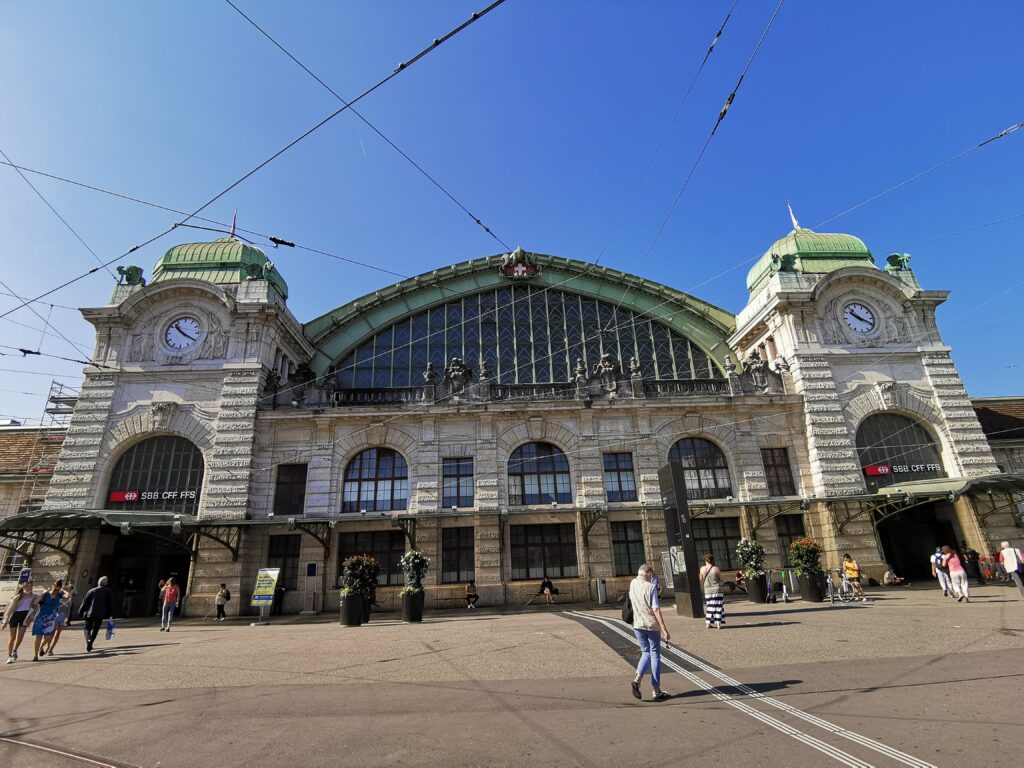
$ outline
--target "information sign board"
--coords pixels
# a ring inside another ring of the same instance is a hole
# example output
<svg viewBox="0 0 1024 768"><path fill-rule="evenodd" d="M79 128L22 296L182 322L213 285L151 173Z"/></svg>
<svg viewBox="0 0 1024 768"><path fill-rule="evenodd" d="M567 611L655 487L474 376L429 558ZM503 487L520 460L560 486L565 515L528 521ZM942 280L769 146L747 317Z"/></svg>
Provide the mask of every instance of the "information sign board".
<svg viewBox="0 0 1024 768"><path fill-rule="evenodd" d="M274 595L280 572L280 568L264 568L259 570L255 584L251 599L251 606L256 607L270 607L274 599Z"/></svg>

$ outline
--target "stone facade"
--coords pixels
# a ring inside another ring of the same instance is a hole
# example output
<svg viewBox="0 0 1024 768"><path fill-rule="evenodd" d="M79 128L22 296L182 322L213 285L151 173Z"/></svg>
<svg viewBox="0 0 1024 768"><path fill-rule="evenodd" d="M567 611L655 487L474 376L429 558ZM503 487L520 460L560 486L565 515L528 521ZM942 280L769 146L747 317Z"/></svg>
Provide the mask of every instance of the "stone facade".
<svg viewBox="0 0 1024 768"><path fill-rule="evenodd" d="M191 270L142 285L118 286L109 305L82 311L97 328L96 361L119 369L89 368L43 511L105 509L112 471L125 452L154 436L183 437L201 451L205 465L197 515L179 535L179 556L189 558L189 612L206 614L220 582L236 595L228 610L246 612L255 576L276 546L298 574L283 603L287 612L333 609L344 534L400 532L433 560L427 586L436 605L459 604L463 585L443 583L444 529L472 527L474 575L483 603L527 602L540 579L516 577L511 537L520 526L573 525L578 575L557 580L569 599L596 598L596 579L607 579L614 597L629 580L619 559L625 545L612 539L621 522L639 527L643 557L659 565L667 545L657 472L680 439L705 441L725 458L719 493L693 502L699 525L759 538L776 570L786 561L775 515L798 517L805 533L823 541L832 567L846 550L879 577L885 549L870 514L842 515L872 498L856 437L866 418L895 413L923 426L941 458L942 474L965 479L998 474L999 468L933 316L946 293L922 290L909 270L882 271L865 264L864 249L852 261L815 272L810 256L799 270L781 258L762 263L749 304L736 318L685 295L617 272L552 257L532 257L534 296L568 283L588 301L622 293L629 309L666 323L651 331L653 339L668 338L675 371L681 342L709 365L709 375L675 379L655 374L652 360L617 360L602 346L601 362L581 363L574 382L513 382L483 377L473 359L464 373L450 360L402 388L341 387L334 368L378 330L481 288L499 290L509 278L491 258L468 262L392 286L301 326L287 309L280 279L267 280L265 266L246 279L210 282ZM346 467L367 449L392 449L407 465L407 503L400 510L343 512ZM510 495L508 467L514 452L528 442L553 445L568 461L571 502L523 505ZM969 545L987 552L993 535L1012 533L1013 511L985 513L984 504L965 495L950 501L946 515ZM129 546L103 531L82 540L75 569L115 568ZM453 508L444 501L444 459L473 458L473 505ZM606 453L630 454L636 497L625 502L608 498L604 458ZM283 465L306 465L303 507L278 507ZM790 483L783 492L764 461L766 449L785 449ZM187 318L203 331L199 340L174 335L178 318ZM1006 472L1019 471L1019 446L998 452ZM858 329L847 323L851 305L872 318ZM398 586L382 586L377 601L394 607ZM549 337L534 327L529 343Z"/></svg>

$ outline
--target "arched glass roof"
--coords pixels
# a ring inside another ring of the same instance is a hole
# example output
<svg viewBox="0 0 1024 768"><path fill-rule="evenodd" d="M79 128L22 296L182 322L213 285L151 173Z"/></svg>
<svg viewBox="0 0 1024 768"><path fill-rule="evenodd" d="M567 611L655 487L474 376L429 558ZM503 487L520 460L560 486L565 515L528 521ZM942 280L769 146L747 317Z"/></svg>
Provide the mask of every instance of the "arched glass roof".
<svg viewBox="0 0 1024 768"><path fill-rule="evenodd" d="M440 378L447 363L454 357L462 358L478 378L481 359L485 362L495 380L502 383L548 383L573 381L577 357L592 371L603 353L611 353L627 372L629 358L636 357L646 378L669 379L719 378L722 374L716 363L698 345L665 324L616 303L540 285L518 284L492 287L441 303L407 316L364 339L334 363L342 388L385 388L421 385L428 361Z"/></svg>

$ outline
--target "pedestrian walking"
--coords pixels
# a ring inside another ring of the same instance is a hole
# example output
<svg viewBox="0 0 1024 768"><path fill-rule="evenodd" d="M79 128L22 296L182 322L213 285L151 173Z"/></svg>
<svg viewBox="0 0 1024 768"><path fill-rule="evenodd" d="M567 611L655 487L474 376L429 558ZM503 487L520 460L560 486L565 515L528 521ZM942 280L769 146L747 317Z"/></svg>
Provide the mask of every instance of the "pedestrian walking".
<svg viewBox="0 0 1024 768"><path fill-rule="evenodd" d="M215 598L216 611L217 611L216 619L222 621L226 620L225 605L231 598L230 592L227 587L223 582Z"/></svg>
<svg viewBox="0 0 1024 768"><path fill-rule="evenodd" d="M40 655L48 655L52 656L55 652L54 650L61 636L64 627L69 624L72 607L73 594L71 594L70 587L64 588L61 601L56 610L56 627L53 635L48 638L44 638L43 647L40 652Z"/></svg>
<svg viewBox="0 0 1024 768"><path fill-rule="evenodd" d="M35 615L37 597L33 591L33 582L27 582L21 586L9 602L4 612L3 621L0 625L0 631L5 627L9 628L8 657L6 663L11 664L17 660L17 651L24 638L26 630Z"/></svg>
<svg viewBox="0 0 1024 768"><path fill-rule="evenodd" d="M1006 573L1017 587L1022 597L1024 597L1024 554L1019 548L1011 547L1009 541L1002 541L998 559Z"/></svg>
<svg viewBox="0 0 1024 768"><path fill-rule="evenodd" d="M715 629L720 629L724 623L724 595L722 591L722 582L720 569L716 565L713 555L709 553L704 555L705 564L700 571L700 578L703 588L705 606L706 628L710 630L714 624Z"/></svg>
<svg viewBox="0 0 1024 768"><path fill-rule="evenodd" d="M170 631L174 613L177 606L180 595L180 591L173 577L169 577L166 581L161 593L161 626L160 631Z"/></svg>
<svg viewBox="0 0 1024 768"><path fill-rule="evenodd" d="M937 578L944 597L952 595L952 591L948 568L944 564L943 548L938 547L930 558L931 570L933 577Z"/></svg>
<svg viewBox="0 0 1024 768"><path fill-rule="evenodd" d="M162 610L164 591L166 584L166 580L160 579L158 583L158 594L157 609L156 616L159 617L161 616Z"/></svg>
<svg viewBox="0 0 1024 768"><path fill-rule="evenodd" d="M84 619L85 625L84 629L87 652L91 652L96 638L105 620L113 617L114 607L114 598L112 590L108 586L108 579L105 575L97 580L97 585L86 593L79 610L79 616Z"/></svg>
<svg viewBox="0 0 1024 768"><path fill-rule="evenodd" d="M133 577L129 577L124 586L122 597L121 614L124 617L128 617L132 614L134 599L137 592Z"/></svg>
<svg viewBox="0 0 1024 768"><path fill-rule="evenodd" d="M948 545L942 547L943 561L943 565L948 568L952 591L958 602L966 601L970 603L967 576L963 563L958 555Z"/></svg>
<svg viewBox="0 0 1024 768"><path fill-rule="evenodd" d="M641 656L631 688L632 694L636 699L642 699L641 684L645 674L650 670L653 693L652 701L662 701L670 696L660 688L660 647L662 636L667 643L671 636L665 625L656 588L652 581L654 574L653 570L646 562L639 567L637 577L630 583L629 598L634 614L633 629L641 650Z"/></svg>
<svg viewBox="0 0 1024 768"><path fill-rule="evenodd" d="M43 644L51 641L56 630L57 622L57 612L65 596L62 580L57 580L51 585L51 589L40 596L37 603L38 608L32 627L32 634L34 638L34 655L32 661L38 662L40 655L45 655L46 650Z"/></svg>

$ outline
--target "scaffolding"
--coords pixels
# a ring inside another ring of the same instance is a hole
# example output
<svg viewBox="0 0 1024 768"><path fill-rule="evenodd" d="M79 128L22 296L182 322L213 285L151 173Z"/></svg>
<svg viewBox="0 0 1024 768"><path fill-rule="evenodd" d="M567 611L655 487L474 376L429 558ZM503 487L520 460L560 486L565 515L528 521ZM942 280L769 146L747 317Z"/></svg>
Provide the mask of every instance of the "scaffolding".
<svg viewBox="0 0 1024 768"><path fill-rule="evenodd" d="M46 405L23 484L19 512L32 512L41 509L62 447L67 433L68 424L78 401L78 390L55 380L51 384Z"/></svg>
<svg viewBox="0 0 1024 768"><path fill-rule="evenodd" d="M53 379L50 387L44 412L27 464L17 511L19 513L39 511L42 507L67 432L68 424L78 401L78 390ZM15 578L21 567L30 563L35 553L35 543L19 537L2 537L0 541L0 579Z"/></svg>

